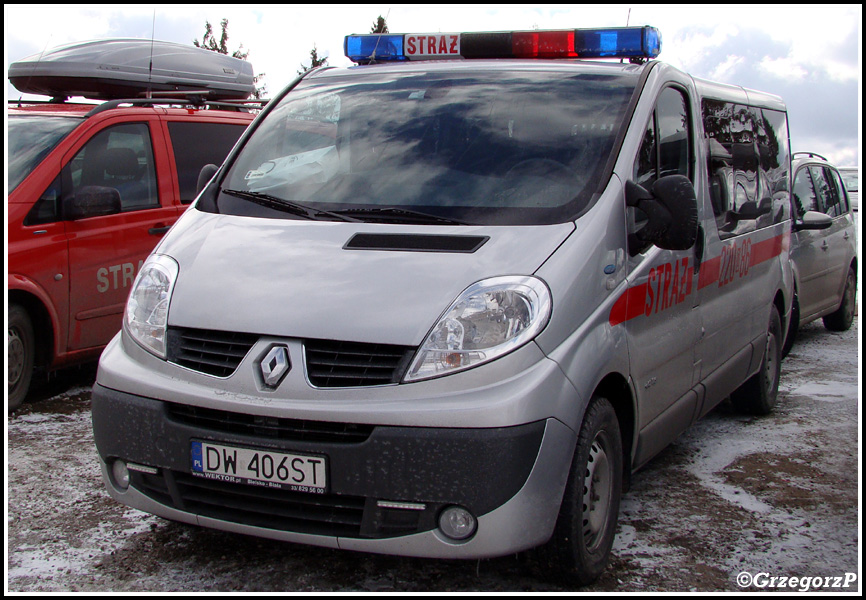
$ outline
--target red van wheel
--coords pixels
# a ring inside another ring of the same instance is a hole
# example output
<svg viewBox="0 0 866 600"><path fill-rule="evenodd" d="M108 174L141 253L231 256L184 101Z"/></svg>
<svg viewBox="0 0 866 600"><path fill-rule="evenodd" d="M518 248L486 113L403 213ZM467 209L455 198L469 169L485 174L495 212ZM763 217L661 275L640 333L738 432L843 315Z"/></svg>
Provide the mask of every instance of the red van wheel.
<svg viewBox="0 0 866 600"><path fill-rule="evenodd" d="M31 322L28 313L20 305L11 305L8 312L7 347L8 379L8 410L11 411L19 407L26 396L30 385L33 369L35 350L35 338Z"/></svg>

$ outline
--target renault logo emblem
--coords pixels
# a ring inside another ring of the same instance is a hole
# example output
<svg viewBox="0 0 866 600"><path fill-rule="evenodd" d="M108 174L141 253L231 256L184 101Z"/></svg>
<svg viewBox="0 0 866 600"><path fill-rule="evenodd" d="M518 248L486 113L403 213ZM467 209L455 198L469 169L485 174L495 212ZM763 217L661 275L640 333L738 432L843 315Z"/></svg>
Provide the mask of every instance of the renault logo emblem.
<svg viewBox="0 0 866 600"><path fill-rule="evenodd" d="M272 388L276 387L290 370L291 366L286 345L273 346L261 361L260 366L261 372L265 385Z"/></svg>

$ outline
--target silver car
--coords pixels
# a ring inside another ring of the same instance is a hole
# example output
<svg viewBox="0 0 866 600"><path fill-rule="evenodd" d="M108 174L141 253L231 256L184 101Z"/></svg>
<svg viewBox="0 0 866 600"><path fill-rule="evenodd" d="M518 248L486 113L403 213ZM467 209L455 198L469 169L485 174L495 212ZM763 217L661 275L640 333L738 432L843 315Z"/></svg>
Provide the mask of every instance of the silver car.
<svg viewBox="0 0 866 600"><path fill-rule="evenodd" d="M845 331L851 326L855 312L857 279L856 229L848 195L840 171L823 157L813 153L795 153L793 163L794 181L792 199L794 217L790 253L795 279L795 293L791 319L784 350L785 355L790 350L796 338L798 327L822 317L825 327L832 331Z"/></svg>

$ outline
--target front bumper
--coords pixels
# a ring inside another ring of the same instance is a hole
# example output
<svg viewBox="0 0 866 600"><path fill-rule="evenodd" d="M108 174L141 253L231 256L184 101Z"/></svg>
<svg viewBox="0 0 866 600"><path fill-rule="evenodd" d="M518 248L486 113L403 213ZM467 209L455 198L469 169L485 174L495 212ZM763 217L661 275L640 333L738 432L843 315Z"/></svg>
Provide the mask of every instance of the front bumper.
<svg viewBox="0 0 866 600"><path fill-rule="evenodd" d="M400 555L451 558L480 558L509 554L544 543L552 535L576 440L575 432L554 417L509 427L470 428L345 425L285 419L271 420L268 434L262 434L261 421L248 415L166 402L109 389L97 383L94 387L92 412L95 439L102 465L103 478L111 496L122 503L167 518L224 530L307 544ZM191 476L190 443L194 439L280 451L326 455L329 466L327 494L315 495L205 480ZM472 538L456 543L437 531L438 514L449 505L462 505L478 518L478 530ZM110 464L116 458L146 467L149 472L131 471L131 486L124 491L112 479ZM298 430L317 431L316 435L298 435Z"/></svg>

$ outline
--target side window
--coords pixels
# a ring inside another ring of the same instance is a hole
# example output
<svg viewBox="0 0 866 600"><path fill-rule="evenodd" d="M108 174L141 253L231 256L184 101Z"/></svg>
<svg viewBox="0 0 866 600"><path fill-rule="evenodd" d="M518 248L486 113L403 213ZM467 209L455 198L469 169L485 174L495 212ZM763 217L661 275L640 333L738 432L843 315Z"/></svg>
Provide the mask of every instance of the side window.
<svg viewBox="0 0 866 600"><path fill-rule="evenodd" d="M808 168L801 168L796 174L793 189L793 196L796 215L798 218L802 218L806 211L815 211L819 210L817 199L813 186L811 177Z"/></svg>
<svg viewBox="0 0 866 600"><path fill-rule="evenodd" d="M812 183L815 187L815 194L818 198L818 210L825 214L830 214L833 209L833 197L830 191L830 187L824 174L824 169L821 167L809 167L809 174L812 175Z"/></svg>
<svg viewBox="0 0 866 600"><path fill-rule="evenodd" d="M767 139L774 126L765 122L762 111L752 107L706 98L702 103L703 121L707 151L707 172L710 197L720 236L724 238L747 233L781 220L785 217L784 207L785 191L780 189L780 199L777 204L770 194L771 186L782 188L778 178L787 178L787 168L776 166L772 184L765 172L780 158L778 138L772 143ZM762 164L762 152L767 156Z"/></svg>
<svg viewBox="0 0 866 600"><path fill-rule="evenodd" d="M840 202L839 191L836 187L835 183L830 172L826 167L814 166L810 166L809 170L812 176L813 183L818 200L819 210L832 217L836 217L842 215L842 208Z"/></svg>
<svg viewBox="0 0 866 600"><path fill-rule="evenodd" d="M763 109L755 109L755 136L758 147L759 163L759 198L762 206L769 201L772 207L772 213L767 218L769 224L781 222L789 218L790 205L788 196L790 155L789 157L787 120L785 112ZM759 219L758 226L761 227L765 224Z"/></svg>
<svg viewBox="0 0 866 600"><path fill-rule="evenodd" d="M41 195L33 206L24 220L23 225L30 226L51 223L61 220L61 208L60 204L61 194L61 177L59 174Z"/></svg>
<svg viewBox="0 0 866 600"><path fill-rule="evenodd" d="M64 179L71 189L64 188L64 194L75 195L88 186L106 187L117 189L120 195L122 211L127 211L159 207L157 184L149 126L145 123L128 123L110 127L100 132L87 142L64 168Z"/></svg>
<svg viewBox="0 0 866 600"><path fill-rule="evenodd" d="M758 200L758 157L755 143L753 113L750 108L742 105L735 105L733 118L731 122L732 130L732 150L735 181L734 212L742 213L747 204L756 205Z"/></svg>
<svg viewBox="0 0 866 600"><path fill-rule="evenodd" d="M655 112L644 134L644 138L635 163L633 179L635 182L647 189L651 188L653 183L657 178L657 149L655 127Z"/></svg>
<svg viewBox="0 0 866 600"><path fill-rule="evenodd" d="M691 139L689 121L688 102L683 92L674 88L666 88L660 94L651 120L645 133L643 142L634 167L634 181L646 188L650 188L657 179L668 175L681 174L691 178Z"/></svg>
<svg viewBox="0 0 866 600"><path fill-rule="evenodd" d="M244 125L198 122L169 122L168 127L173 149L180 190L180 201L186 205L195 199L198 177L202 167L208 164L221 165L229 152L245 129Z"/></svg>
<svg viewBox="0 0 866 600"><path fill-rule="evenodd" d="M733 208L733 166L731 130L731 121L733 114L733 105L722 101L705 99L702 105L704 130L706 138L709 193L714 214L718 223L723 226L726 221L727 212Z"/></svg>
<svg viewBox="0 0 866 600"><path fill-rule="evenodd" d="M849 212L849 201L841 175L837 170L830 169L828 172L828 177L836 188L839 199L841 214L845 214Z"/></svg>

